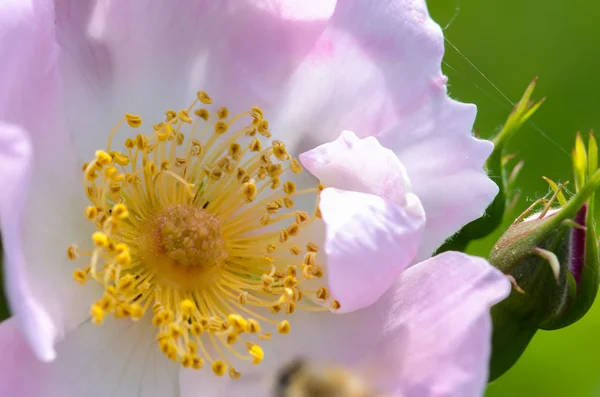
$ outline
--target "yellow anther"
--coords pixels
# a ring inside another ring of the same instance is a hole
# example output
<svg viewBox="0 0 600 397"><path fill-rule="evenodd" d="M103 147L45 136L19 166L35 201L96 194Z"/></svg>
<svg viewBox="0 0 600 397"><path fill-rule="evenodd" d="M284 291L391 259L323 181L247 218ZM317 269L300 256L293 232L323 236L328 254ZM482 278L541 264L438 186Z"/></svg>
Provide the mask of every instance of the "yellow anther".
<svg viewBox="0 0 600 397"><path fill-rule="evenodd" d="M287 334L289 333L291 329L290 324L287 320L283 320L277 325L277 329L280 334Z"/></svg>
<svg viewBox="0 0 600 397"><path fill-rule="evenodd" d="M192 315L196 307L194 303L189 299L186 299L180 302L180 308L181 312L185 315L188 316Z"/></svg>
<svg viewBox="0 0 600 397"><path fill-rule="evenodd" d="M334 310L339 310L341 308L341 304L336 300L332 300L331 303L331 308Z"/></svg>
<svg viewBox="0 0 600 397"><path fill-rule="evenodd" d="M247 332L250 333L255 334L261 331L260 323L257 320L253 319L248 319L247 322Z"/></svg>
<svg viewBox="0 0 600 397"><path fill-rule="evenodd" d="M105 316L105 312L104 311L99 305L95 304L91 306L90 312L91 317L92 315L92 321L96 324L102 324Z"/></svg>
<svg viewBox="0 0 600 397"><path fill-rule="evenodd" d="M99 150L95 153L97 164L104 166L109 164L113 161L112 156L106 152L102 150Z"/></svg>
<svg viewBox="0 0 600 397"><path fill-rule="evenodd" d="M287 230L286 229L282 229L280 232L279 239L280 243L284 243L288 240L289 236L289 234Z"/></svg>
<svg viewBox="0 0 600 397"><path fill-rule="evenodd" d="M131 315L132 319L137 320L138 320L143 317L144 313L142 306L136 303L134 303L130 305Z"/></svg>
<svg viewBox="0 0 600 397"><path fill-rule="evenodd" d="M204 359L200 357L195 356L193 357L192 368L196 370L197 370L201 369L204 365Z"/></svg>
<svg viewBox="0 0 600 397"><path fill-rule="evenodd" d="M147 137L141 134L138 134L135 141L137 149L140 150L144 150L147 148L148 144L148 142Z"/></svg>
<svg viewBox="0 0 600 397"><path fill-rule="evenodd" d="M150 160L147 160L144 168L146 173L148 173L148 175L153 176L157 173L157 168L154 162Z"/></svg>
<svg viewBox="0 0 600 397"><path fill-rule="evenodd" d="M158 131L157 136L158 140L163 142L168 140L171 135L172 135L173 131L171 124L167 123L162 123L158 126L160 127Z"/></svg>
<svg viewBox="0 0 600 397"><path fill-rule="evenodd" d="M119 279L116 285L117 291L121 293L126 293L132 290L134 286L135 282L134 278L131 274L127 274Z"/></svg>
<svg viewBox="0 0 600 397"><path fill-rule="evenodd" d="M233 380L237 380L238 379L241 377L242 373L237 371L232 367L229 370L229 375Z"/></svg>
<svg viewBox="0 0 600 397"><path fill-rule="evenodd" d="M142 122L142 120L141 116L127 113L124 115L129 126L133 128L137 128L141 126Z"/></svg>
<svg viewBox="0 0 600 397"><path fill-rule="evenodd" d="M259 220L259 223L264 226L268 224L269 224L270 220L270 216L266 214L263 214Z"/></svg>
<svg viewBox="0 0 600 397"><path fill-rule="evenodd" d="M294 201L289 198L290 197L286 197L283 199L284 205L287 208L293 208L294 204Z"/></svg>
<svg viewBox="0 0 600 397"><path fill-rule="evenodd" d="M291 162L290 167L293 173L297 173L295 174L302 172L302 167L299 161L295 159L294 158Z"/></svg>
<svg viewBox="0 0 600 397"><path fill-rule="evenodd" d="M127 244L121 243L117 243L114 248L116 254L121 254L126 252L129 253L129 246L128 248Z"/></svg>
<svg viewBox="0 0 600 397"><path fill-rule="evenodd" d="M292 288L296 286L298 282L298 281L295 277L291 276L286 276L284 279L284 287L288 288Z"/></svg>
<svg viewBox="0 0 600 397"><path fill-rule="evenodd" d="M248 342L247 346L248 352L253 358L253 364L258 364L262 361L264 357L264 353L261 347L257 344L252 343Z"/></svg>
<svg viewBox="0 0 600 397"><path fill-rule="evenodd" d="M262 340L270 340L272 336L272 334L270 333L267 333L259 335L259 339Z"/></svg>
<svg viewBox="0 0 600 397"><path fill-rule="evenodd" d="M249 146L250 151L253 152L260 152L262 147L261 142L258 138L253 138Z"/></svg>
<svg viewBox="0 0 600 397"><path fill-rule="evenodd" d="M108 236L105 234L101 232L96 232L92 234L92 239L93 241L95 246L104 248L108 246L109 242Z"/></svg>
<svg viewBox="0 0 600 397"><path fill-rule="evenodd" d="M272 180L272 182L270 188L274 190L278 188L280 184L280 179L278 177L274 177Z"/></svg>
<svg viewBox="0 0 600 397"><path fill-rule="evenodd" d="M84 162L81 168L84 173L87 169L89 165L89 162Z"/></svg>
<svg viewBox="0 0 600 397"><path fill-rule="evenodd" d="M77 269L73 272L73 277L77 282L84 285L87 279L87 274L83 270Z"/></svg>
<svg viewBox="0 0 600 397"><path fill-rule="evenodd" d="M113 297L108 295L104 295L96 304L105 311L109 311L113 309L115 306L115 301Z"/></svg>
<svg viewBox="0 0 600 397"><path fill-rule="evenodd" d="M177 339L183 335L183 329L181 325L175 323L171 323L169 326L169 333L172 339Z"/></svg>
<svg viewBox="0 0 600 397"><path fill-rule="evenodd" d="M190 124L194 121L193 120L190 116L189 118L188 111L184 109L182 110L180 110L178 114L179 119L183 122Z"/></svg>
<svg viewBox="0 0 600 397"><path fill-rule="evenodd" d="M69 260L75 260L79 258L79 255L77 247L74 245L72 245L67 248L67 256Z"/></svg>
<svg viewBox="0 0 600 397"><path fill-rule="evenodd" d="M210 115L209 111L206 109L202 108L194 111L194 114L200 118L206 121L209 119Z"/></svg>
<svg viewBox="0 0 600 397"><path fill-rule="evenodd" d="M229 345L234 345L237 340L238 334L234 332L229 332L226 336L226 343Z"/></svg>
<svg viewBox="0 0 600 397"><path fill-rule="evenodd" d="M119 164L121 166L127 166L129 163L129 157L121 153L115 152L111 152L111 155L115 163Z"/></svg>
<svg viewBox="0 0 600 397"><path fill-rule="evenodd" d="M186 346L187 346L187 350L188 350L190 354L196 354L198 350L198 347L196 343L192 341L189 341Z"/></svg>
<svg viewBox="0 0 600 397"><path fill-rule="evenodd" d="M255 119L262 120L264 116L264 114L261 108L256 106L253 106L251 110L252 110L251 116Z"/></svg>
<svg viewBox="0 0 600 397"><path fill-rule="evenodd" d="M314 242L309 242L306 247L307 251L311 252L315 252L315 253L319 251L319 246L313 243Z"/></svg>
<svg viewBox="0 0 600 397"><path fill-rule="evenodd" d="M321 268L316 266L312 272L312 273L314 277L321 278L323 276L323 272Z"/></svg>
<svg viewBox="0 0 600 397"><path fill-rule="evenodd" d="M290 181L288 181L284 183L283 188L284 192L291 195L292 194L296 191L296 187L294 183Z"/></svg>
<svg viewBox="0 0 600 397"><path fill-rule="evenodd" d="M118 203L113 206L111 214L114 217L118 219L125 219L128 215L129 214L126 206L122 203Z"/></svg>
<svg viewBox="0 0 600 397"><path fill-rule="evenodd" d="M131 257L129 252L127 251L118 255L117 254L116 261L119 265L124 266L129 265L131 262Z"/></svg>
<svg viewBox="0 0 600 397"><path fill-rule="evenodd" d="M197 93L197 97L199 101L205 104L212 104L213 102L212 98L204 91L198 91Z"/></svg>
<svg viewBox="0 0 600 397"><path fill-rule="evenodd" d="M271 202L273 203L269 203L266 205L266 209L269 214L274 214L278 212L281 207L275 202Z"/></svg>
<svg viewBox="0 0 600 397"><path fill-rule="evenodd" d="M273 141L273 154L277 159L281 161L287 160L291 159L287 151L283 142L277 141ZM260 133L260 128L259 131Z"/></svg>
<svg viewBox="0 0 600 397"><path fill-rule="evenodd" d="M245 198L248 202L252 202L256 197L258 191L254 180L252 178L250 181L243 184L242 187L242 193Z"/></svg>
<svg viewBox="0 0 600 397"><path fill-rule="evenodd" d="M298 234L299 230L299 225L295 223L288 226L287 231L287 233L291 236L295 236Z"/></svg>
<svg viewBox="0 0 600 397"><path fill-rule="evenodd" d="M289 249L290 253L293 255L298 255L302 252L302 248L296 245L292 245Z"/></svg>
<svg viewBox="0 0 600 397"><path fill-rule="evenodd" d="M305 254L303 262L304 263L310 266L314 266L316 263L316 252L314 252L310 251Z"/></svg>
<svg viewBox="0 0 600 397"><path fill-rule="evenodd" d="M98 178L98 174L96 170L92 170L88 172L87 172L86 176L85 174L87 180L92 181L96 180Z"/></svg>
<svg viewBox="0 0 600 397"><path fill-rule="evenodd" d="M279 305L273 305L269 307L269 310L274 314L276 314L280 312L281 310L281 306Z"/></svg>
<svg viewBox="0 0 600 397"><path fill-rule="evenodd" d="M259 133L260 134L268 138L272 137L271 136L271 134L269 130L268 131L269 124L267 120L262 120L262 121L258 123L258 125L257 129Z"/></svg>
<svg viewBox="0 0 600 397"><path fill-rule="evenodd" d="M310 218L309 214L307 212L303 211L296 211L295 216L296 223L301 224L309 220Z"/></svg>
<svg viewBox="0 0 600 397"><path fill-rule="evenodd" d="M241 316L237 314L230 314L228 317L228 322L229 326L233 328L236 332L242 334L240 333L246 332L247 328L247 321Z"/></svg>
<svg viewBox="0 0 600 397"><path fill-rule="evenodd" d="M170 161L166 160L163 160L161 163L161 171L164 171L169 169L171 165Z"/></svg>
<svg viewBox="0 0 600 397"><path fill-rule="evenodd" d="M222 107L217 110L217 115L219 119L226 119L229 115L229 111L227 107Z"/></svg>
<svg viewBox="0 0 600 397"><path fill-rule="evenodd" d="M236 143L232 143L229 147L229 154L233 159L237 159L240 154L241 154L242 148L240 144Z"/></svg>
<svg viewBox="0 0 600 397"><path fill-rule="evenodd" d="M322 216L320 208L317 207L315 211L315 216L320 219L322 218Z"/></svg>
<svg viewBox="0 0 600 397"><path fill-rule="evenodd" d="M214 128L215 133L219 134L223 134L228 131L228 126L226 122L222 121L219 121L215 123Z"/></svg>
<svg viewBox="0 0 600 397"><path fill-rule="evenodd" d="M241 305L245 305L247 303L248 299L248 292L246 291L242 292L241 292L238 297L238 301Z"/></svg>
<svg viewBox="0 0 600 397"><path fill-rule="evenodd" d="M132 149L136 146L136 142L131 138L127 138L125 142L125 147L128 149Z"/></svg>
<svg viewBox="0 0 600 397"><path fill-rule="evenodd" d="M166 120L169 121L170 121L176 118L177 116L177 112L173 110L168 110L165 112Z"/></svg>
<svg viewBox="0 0 600 397"><path fill-rule="evenodd" d="M317 298L323 300L327 300L329 299L329 295L328 290L324 287L319 287L316 293Z"/></svg>
<svg viewBox="0 0 600 397"><path fill-rule="evenodd" d="M195 336L199 336L203 332L203 328L201 324L195 322L191 324L190 329L190 333Z"/></svg>
<svg viewBox="0 0 600 397"><path fill-rule="evenodd" d="M267 274L263 274L261 277L261 279L264 285L269 286L270 286L274 284L274 278Z"/></svg>
<svg viewBox="0 0 600 397"><path fill-rule="evenodd" d="M219 377L224 375L227 370L227 366L223 361L219 360L218 360L214 362L213 363L211 367L215 375L219 376Z"/></svg>
<svg viewBox="0 0 600 397"><path fill-rule="evenodd" d="M184 368L188 368L192 366L192 362L193 360L192 355L188 354L184 354L182 358L181 359L181 363Z"/></svg>
<svg viewBox="0 0 600 397"><path fill-rule="evenodd" d="M296 308L296 304L292 301L286 304L286 310L285 308L286 314L292 314L295 312Z"/></svg>
<svg viewBox="0 0 600 397"><path fill-rule="evenodd" d="M164 322L167 323L171 323L174 319L174 314L172 310L166 310L161 313Z"/></svg>

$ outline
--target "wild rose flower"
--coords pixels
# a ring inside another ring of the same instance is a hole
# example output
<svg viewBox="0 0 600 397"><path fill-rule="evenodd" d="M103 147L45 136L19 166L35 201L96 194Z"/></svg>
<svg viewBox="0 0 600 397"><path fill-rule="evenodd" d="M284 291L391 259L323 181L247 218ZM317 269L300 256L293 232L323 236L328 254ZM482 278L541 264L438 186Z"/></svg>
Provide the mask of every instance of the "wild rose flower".
<svg viewBox="0 0 600 397"><path fill-rule="evenodd" d="M508 281L483 260L452 252L425 260L452 232L481 215L498 190L481 169L492 145L470 135L476 108L449 99L440 66L443 50L442 30L429 18L424 2L306 1L172 2L10 1L0 5L0 68L0 219L5 249L6 284L14 318L1 324L0 394L27 396L213 396L234 380L214 377L269 373L299 354L353 363L398 335L406 335L401 367L388 389L399 395L480 395L486 381L490 330L489 307L508 293ZM322 190L294 157L300 155L303 165L328 188Z"/></svg>

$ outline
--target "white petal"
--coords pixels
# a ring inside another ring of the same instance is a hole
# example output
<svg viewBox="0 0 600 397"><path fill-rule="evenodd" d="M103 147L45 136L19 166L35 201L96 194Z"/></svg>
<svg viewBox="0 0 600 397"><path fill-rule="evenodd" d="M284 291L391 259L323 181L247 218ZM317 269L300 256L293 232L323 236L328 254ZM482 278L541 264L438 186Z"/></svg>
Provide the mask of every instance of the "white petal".
<svg viewBox="0 0 600 397"><path fill-rule="evenodd" d="M58 358L53 362L48 364L39 362L30 352L20 333L15 321L10 320L0 325L0 343L5 353L0 361L0 368L8 368L16 374L27 373L31 376L19 378L1 378L0 383L0 391L9 389L20 397L154 397L179 396L178 372L179 365L165 358L156 345L154 329L148 318L135 324L129 320L116 320L110 319L100 327L88 322L71 333L65 340L57 345Z"/></svg>

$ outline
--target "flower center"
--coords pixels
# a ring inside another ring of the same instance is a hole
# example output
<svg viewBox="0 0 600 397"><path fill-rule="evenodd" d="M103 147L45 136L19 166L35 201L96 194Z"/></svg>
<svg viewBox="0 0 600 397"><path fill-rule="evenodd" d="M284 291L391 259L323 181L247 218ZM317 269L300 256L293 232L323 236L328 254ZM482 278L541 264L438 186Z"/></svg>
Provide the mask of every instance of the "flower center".
<svg viewBox="0 0 600 397"><path fill-rule="evenodd" d="M272 136L261 109L256 107L232 117L225 106L210 113L211 98L201 90L191 106L178 112L167 110L165 121L154 125L151 132L126 139L124 153L111 150L114 134L125 122L132 128L141 128L142 118L127 113L110 134L106 150L98 150L94 159L83 165L84 187L91 204L85 209L85 216L99 228L92 236L93 249L81 252L74 244L66 249L69 260L87 256L88 266L74 271L74 279L82 284L91 279L104 286L104 295L91 305L90 314L95 324L102 324L107 315L136 320L151 312L159 346L166 356L184 366L199 369L208 361L218 377L227 373L235 379L242 375L234 367L235 360L247 360L257 365L264 357L261 343L271 338L272 333L289 334L291 325L282 317L300 310L318 311L337 310L341 305L329 296L327 289L306 282L323 277L323 267L317 263L318 245L301 239L301 231L312 222L321 221L317 207L312 214L295 208L294 198L303 195L313 195L316 203L321 186L299 191L291 179L303 170L298 161L291 158L281 141L263 142Z"/></svg>
<svg viewBox="0 0 600 397"><path fill-rule="evenodd" d="M227 257L221 228L222 220L198 206L178 204L167 208L155 216L148 219L138 240L139 254L142 261L155 272L157 277L162 283L189 290L195 288L204 288L217 281Z"/></svg>

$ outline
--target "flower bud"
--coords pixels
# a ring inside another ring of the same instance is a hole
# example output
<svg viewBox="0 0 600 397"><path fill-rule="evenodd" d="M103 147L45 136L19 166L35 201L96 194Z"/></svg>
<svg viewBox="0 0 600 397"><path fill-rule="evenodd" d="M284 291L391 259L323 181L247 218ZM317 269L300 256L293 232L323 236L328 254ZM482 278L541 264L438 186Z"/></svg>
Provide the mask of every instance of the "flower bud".
<svg viewBox="0 0 600 397"><path fill-rule="evenodd" d="M514 287L509 297L492 308L493 332L490 380L495 379L511 367L520 356L537 330L555 330L572 324L585 315L592 305L598 291L598 249L593 214L594 191L600 186L600 173L597 169L597 151L593 135L590 139L590 160L580 161L583 148L576 149L574 160L577 192L568 202L564 197L561 187L548 180L555 193L550 200L539 199L530 209L542 202L546 201L544 208L540 213L526 217L529 210L515 221L497 242L490 255L489 262L508 276ZM551 209L553 201L559 201L559 209ZM578 146L581 139L578 135ZM584 167L585 173L580 172Z"/></svg>

